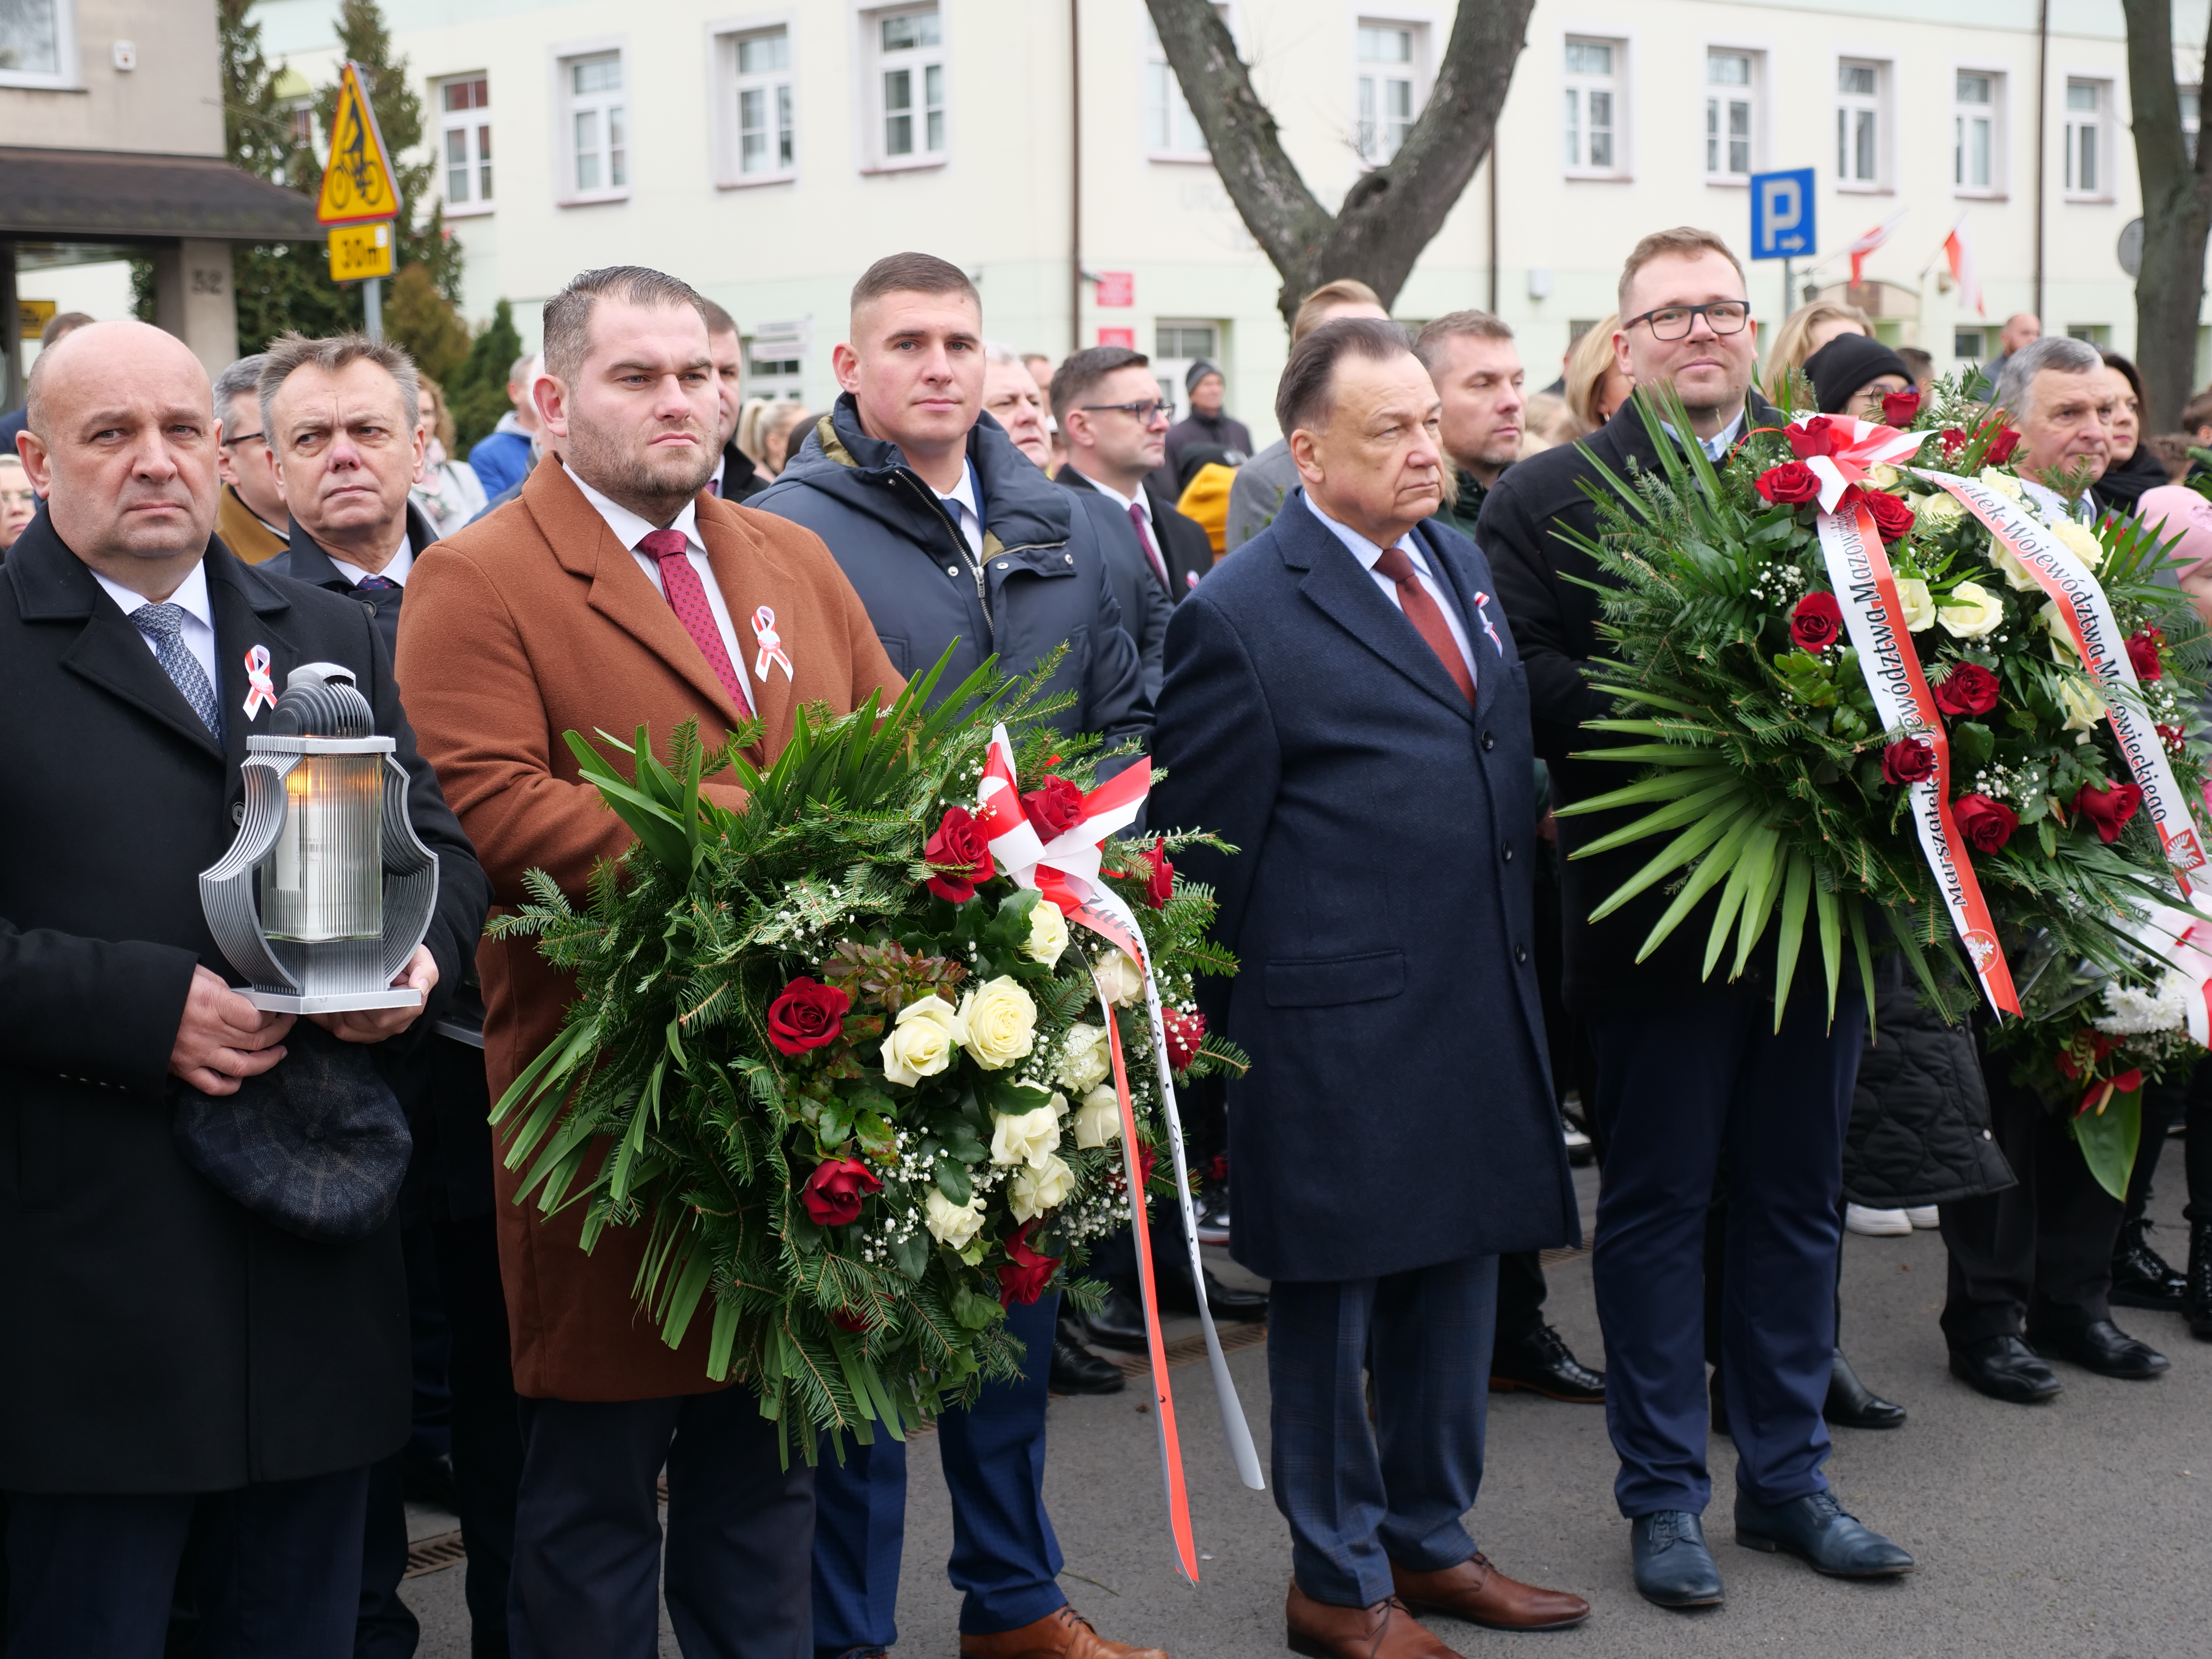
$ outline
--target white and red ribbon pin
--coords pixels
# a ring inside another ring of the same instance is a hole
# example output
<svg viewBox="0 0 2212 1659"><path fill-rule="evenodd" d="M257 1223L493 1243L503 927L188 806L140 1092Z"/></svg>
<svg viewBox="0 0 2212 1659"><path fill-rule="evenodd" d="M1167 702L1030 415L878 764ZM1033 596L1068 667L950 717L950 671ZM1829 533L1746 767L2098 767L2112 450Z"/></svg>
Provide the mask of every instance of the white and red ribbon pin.
<svg viewBox="0 0 2212 1659"><path fill-rule="evenodd" d="M775 626L775 617L772 608L763 605L756 609L750 622L759 647L755 665L755 676L764 684L768 682L769 665L773 662L781 666L789 683L793 678L792 664Z"/></svg>
<svg viewBox="0 0 2212 1659"><path fill-rule="evenodd" d="M242 708L249 721L255 718L262 707L275 708L277 700L270 672L271 657L266 647L257 643L245 654L244 661L249 682L249 691Z"/></svg>

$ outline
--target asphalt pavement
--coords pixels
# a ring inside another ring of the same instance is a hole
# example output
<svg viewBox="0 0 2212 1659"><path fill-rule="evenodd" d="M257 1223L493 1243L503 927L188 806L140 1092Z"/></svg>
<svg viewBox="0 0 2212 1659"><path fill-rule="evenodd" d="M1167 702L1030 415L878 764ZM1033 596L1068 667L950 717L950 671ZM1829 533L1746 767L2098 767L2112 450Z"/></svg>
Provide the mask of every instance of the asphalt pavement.
<svg viewBox="0 0 2212 1659"><path fill-rule="evenodd" d="M2066 1391L2051 1406L2027 1408L1988 1401L1948 1376L1936 1317L1943 1293L1944 1251L1933 1232L1901 1239L1847 1239L1843 1343L1869 1385L1908 1408L1911 1420L1893 1432L1838 1431L1828 1473L1847 1508L1913 1552L1920 1569L1905 1579L1869 1585L1823 1579L1792 1559L1757 1554L1732 1542L1733 1449L1718 1437L1709 1451L1716 1498L1706 1522L1729 1599L1716 1611L1674 1614L1647 1606L1633 1592L1602 1410L1515 1395L1491 1396L1486 1474L1470 1529L1502 1571L1587 1596L1595 1611L1577 1631L1517 1638L1438 1618L1431 1627L1470 1659L1522 1644L1551 1656L1807 1656L1824 1659L2176 1659L2212 1655L2212 1345L2192 1341L2178 1315L2121 1310L2119 1322L2170 1355L2172 1372L2148 1384L2106 1381L2061 1364ZM1273 1659L1282 1654L1287 1538L1270 1495L1243 1489L1223 1447L1206 1367L1188 1364L1173 1371L1203 1582L1194 1589L1177 1577L1167 1531L1154 1422L1140 1382L1119 1396L1057 1400L1051 1408L1047 1500L1067 1561L1062 1585L1104 1635L1191 1659ZM952 1530L933 1435L915 1443L897 1652L955 1659L958 1607L943 1573ZM423 1620L423 1659L466 1659L461 1568L449 1567L409 1580L403 1592ZM1553 1264L1549 1316L1586 1363L1603 1363L1585 1255ZM1264 1460L1267 1440L1266 1349L1255 1345L1230 1362ZM2179 1146L2162 1168L2154 1239L2178 1255L2183 1247ZM418 1537L451 1528L451 1519L424 1511L415 1518ZM1582 1171L1585 1225L1594 1215L1594 1176ZM664 1629L663 1655L680 1651Z"/></svg>

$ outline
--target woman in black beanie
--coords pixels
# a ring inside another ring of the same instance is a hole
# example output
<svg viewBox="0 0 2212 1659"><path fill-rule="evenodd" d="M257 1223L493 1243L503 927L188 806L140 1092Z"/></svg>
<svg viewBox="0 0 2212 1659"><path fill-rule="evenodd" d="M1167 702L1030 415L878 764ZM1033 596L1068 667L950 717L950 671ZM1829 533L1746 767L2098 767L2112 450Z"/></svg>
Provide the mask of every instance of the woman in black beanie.
<svg viewBox="0 0 2212 1659"><path fill-rule="evenodd" d="M1812 383L1820 412L1880 421L1885 396L1915 390L1910 368L1891 347L1875 338L1855 333L1837 336L1807 359L1802 370Z"/></svg>

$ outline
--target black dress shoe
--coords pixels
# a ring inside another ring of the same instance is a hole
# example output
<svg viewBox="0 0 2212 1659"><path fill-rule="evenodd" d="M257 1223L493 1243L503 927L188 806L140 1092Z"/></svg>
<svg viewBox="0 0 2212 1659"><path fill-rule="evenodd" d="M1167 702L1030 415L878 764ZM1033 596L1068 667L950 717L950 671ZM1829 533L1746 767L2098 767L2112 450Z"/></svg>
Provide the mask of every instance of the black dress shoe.
<svg viewBox="0 0 2212 1659"><path fill-rule="evenodd" d="M2127 1335L2108 1319L2085 1322L2070 1327L2031 1328L2027 1340L2042 1357L2063 1358L2101 1376L2124 1380L2148 1380L2165 1374L2171 1363L2147 1344Z"/></svg>
<svg viewBox="0 0 2212 1659"><path fill-rule="evenodd" d="M402 1455L402 1493L405 1500L429 1504L458 1514L458 1492L451 1456L434 1454L410 1444Z"/></svg>
<svg viewBox="0 0 2212 1659"><path fill-rule="evenodd" d="M1839 1347L1833 1352L1831 1377L1824 1408L1824 1418L1832 1425L1867 1430L1896 1429L1905 1422L1906 1410L1875 1395L1859 1378Z"/></svg>
<svg viewBox="0 0 2212 1659"><path fill-rule="evenodd" d="M1057 1322L1048 1373L1048 1387L1052 1392L1070 1395L1109 1395L1122 1391L1127 1383L1121 1368L1091 1352L1080 1340L1081 1329L1073 1316L1064 1316Z"/></svg>
<svg viewBox="0 0 2212 1659"><path fill-rule="evenodd" d="M1663 1511L1636 1517L1632 1524L1632 1565L1636 1588L1645 1599L1662 1607L1683 1608L1715 1606L1725 1599L1721 1577L1704 1537L1699 1516L1688 1511Z"/></svg>
<svg viewBox="0 0 2212 1659"><path fill-rule="evenodd" d="M1263 1322L1268 1312L1268 1296L1263 1292L1233 1288L1221 1282L1208 1267L1201 1269L1208 1308L1216 1321ZM1194 1315L1197 1311L1196 1296L1192 1288L1186 1261L1158 1263L1156 1284L1162 1311Z"/></svg>
<svg viewBox="0 0 2212 1659"><path fill-rule="evenodd" d="M1893 1577L1911 1571L1916 1565L1911 1554L1844 1511L1832 1492L1824 1490L1777 1505L1760 1504L1739 1490L1734 1509L1738 1544L1765 1553L1788 1553L1805 1560L1823 1574L1838 1577L1867 1578Z"/></svg>
<svg viewBox="0 0 2212 1659"><path fill-rule="evenodd" d="M2149 1243L2147 1236L2152 1224L2141 1216L2124 1227L2117 1242L2112 1260L2109 1300L2115 1305L2166 1311L2181 1310L2188 1287L2188 1279L2163 1259Z"/></svg>
<svg viewBox="0 0 2212 1659"><path fill-rule="evenodd" d="M1097 1310L1083 1316L1086 1339L1093 1344L1121 1351L1141 1353L1148 1352L1149 1344L1141 1301L1133 1288L1117 1282L1109 1282L1104 1300Z"/></svg>
<svg viewBox="0 0 2212 1659"><path fill-rule="evenodd" d="M1488 1386L1496 1393L1524 1389L1548 1398L1570 1403L1603 1404L1605 1397L1605 1374L1581 1364L1553 1328L1542 1324L1494 1352Z"/></svg>
<svg viewBox="0 0 2212 1659"><path fill-rule="evenodd" d="M2212 1222L2192 1223L2186 1294L2183 1309L2191 1335L2197 1340L2212 1341Z"/></svg>
<svg viewBox="0 0 2212 1659"><path fill-rule="evenodd" d="M1978 1338L1950 1346L1948 1364L1952 1373L1989 1397L2014 1403L2034 1404L2045 1402L2060 1394L2063 1384L2048 1365L2018 1336L2001 1335Z"/></svg>

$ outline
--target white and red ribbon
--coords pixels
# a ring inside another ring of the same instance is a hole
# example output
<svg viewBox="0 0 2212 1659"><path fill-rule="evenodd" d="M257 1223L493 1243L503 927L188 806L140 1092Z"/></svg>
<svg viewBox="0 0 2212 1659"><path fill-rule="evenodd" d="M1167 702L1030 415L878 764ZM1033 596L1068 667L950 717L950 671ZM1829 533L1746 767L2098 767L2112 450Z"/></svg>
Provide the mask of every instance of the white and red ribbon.
<svg viewBox="0 0 2212 1659"><path fill-rule="evenodd" d="M1925 469L1914 469L1917 477L1947 491L1976 516L2021 564L2053 604L2067 627L2085 668L2101 691L2112 731L2185 896L2190 890L2187 877L2207 867L2203 841L2167 761L2163 740L2141 701L2140 684L2100 583L2083 562L2019 502L1982 481Z"/></svg>
<svg viewBox="0 0 2212 1659"><path fill-rule="evenodd" d="M1801 414L1790 422L1790 428L1802 432L1815 430L1814 422L1826 422L1820 429L1831 435L1842 434L1842 447L1829 453L1801 456L1802 462L1822 481L1818 504L1821 513L1833 514L1847 489L1865 483L1874 465L1893 465L1916 453L1929 434L1929 431L1906 432L1849 416Z"/></svg>
<svg viewBox="0 0 2212 1659"><path fill-rule="evenodd" d="M1823 512L1816 519L1820 541L1832 590L1884 726L1929 744L1936 757L1933 776L1909 786L1909 799L1922 846L1950 916L1991 1006L2002 1013L2020 1014L2018 1000L1992 920L1951 811L1951 763L1948 736L1910 636L1879 530L1864 503L1854 501L1850 514Z"/></svg>
<svg viewBox="0 0 2212 1659"><path fill-rule="evenodd" d="M1149 792L1151 769L1143 757L1085 795L1079 818L1048 842L1042 839L1022 810L1012 746L1002 724L995 727L980 785L975 816L994 859L1019 884L1035 889L1067 917L1125 951L1141 968L1167 1137L1194 1285L1200 1286L1199 1313L1225 1439L1240 1478L1250 1490L1265 1489L1260 1461L1202 1290L1204 1278L1159 992L1141 931L1124 902L1106 886L1101 875L1102 842L1136 821ZM1117 1024L1102 990L1101 1004L1119 1102L1125 1173L1146 1320L1166 1492L1179 1571L1194 1584L1200 1576L1154 1279L1133 1106Z"/></svg>
<svg viewBox="0 0 2212 1659"><path fill-rule="evenodd" d="M757 608L750 621L758 647L754 670L757 678L764 684L768 683L769 665L773 663L781 665L789 683L793 678L792 664L775 626L775 617L772 608L763 605Z"/></svg>
<svg viewBox="0 0 2212 1659"><path fill-rule="evenodd" d="M249 683L249 690L243 704L243 710L249 721L256 718L262 707L275 708L277 699L272 679L270 653L264 645L256 644L244 654L244 662Z"/></svg>

